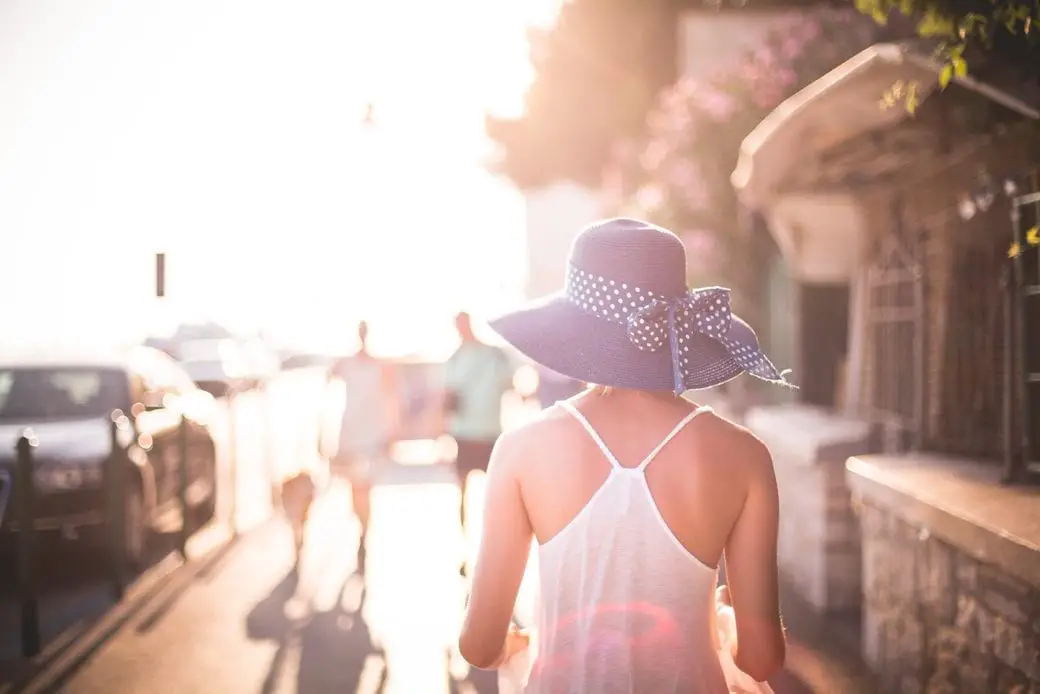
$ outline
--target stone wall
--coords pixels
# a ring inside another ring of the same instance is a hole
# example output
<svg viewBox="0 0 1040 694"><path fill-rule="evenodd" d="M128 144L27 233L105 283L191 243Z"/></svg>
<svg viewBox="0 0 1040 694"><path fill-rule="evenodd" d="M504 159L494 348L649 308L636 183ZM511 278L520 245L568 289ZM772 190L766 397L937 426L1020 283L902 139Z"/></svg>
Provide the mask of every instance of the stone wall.
<svg viewBox="0 0 1040 694"><path fill-rule="evenodd" d="M878 677L881 694L962 694L1040 694L1040 589L992 565L980 562L946 542L920 530L883 507L865 503L858 508L862 527L864 601L863 624L863 657Z"/></svg>
<svg viewBox="0 0 1040 694"><path fill-rule="evenodd" d="M785 579L795 591L821 613L857 615L861 604L861 553L858 522L852 511L850 494L845 481L845 461L848 456L869 451L871 447L871 428L863 422L845 418L821 408L793 404L750 409L744 423L767 444L772 454L780 495L779 565Z"/></svg>

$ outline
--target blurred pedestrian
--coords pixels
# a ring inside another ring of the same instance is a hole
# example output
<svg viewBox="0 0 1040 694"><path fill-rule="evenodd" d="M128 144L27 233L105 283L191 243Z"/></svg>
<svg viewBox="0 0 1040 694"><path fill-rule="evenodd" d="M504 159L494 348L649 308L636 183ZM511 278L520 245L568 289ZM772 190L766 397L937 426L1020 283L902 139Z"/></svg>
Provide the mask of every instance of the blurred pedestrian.
<svg viewBox="0 0 1040 694"><path fill-rule="evenodd" d="M785 377L762 352L753 329L730 311L727 288L687 289L685 247L673 233L638 220L612 219L589 226L574 240L563 292L491 323L493 328L526 356L555 371L592 385L581 394L542 411L535 419L503 436L496 445L488 476L482 537L459 647L464 658L479 668L498 668L525 650L527 636L509 621L534 537L539 543L540 607L531 640L535 653L525 692L686 693L771 692L765 681L784 664L785 640L778 604L778 492L769 451L750 432L681 397L685 392L715 387L744 373L785 386ZM726 553L728 589L717 592L717 567Z"/></svg>
<svg viewBox="0 0 1040 694"><path fill-rule="evenodd" d="M341 416L337 450L330 462L330 472L347 480L351 487L353 511L360 525L360 537L357 558L358 573L364 573L367 554L366 545L370 514L373 467L386 460L395 434L399 427L400 408L397 373L391 364L370 354L368 341L369 327L363 320L358 326L357 333L359 348L355 354L337 360L330 369L329 380L338 379L345 385L345 405Z"/></svg>
<svg viewBox="0 0 1040 694"><path fill-rule="evenodd" d="M465 503L471 472L486 471L495 442L501 432L502 397L512 384L513 369L507 354L501 349L478 340L473 331L471 315L462 311L455 317L455 325L460 341L459 346L445 364L445 387L444 408L447 421L447 430L457 444L455 467L460 489L460 522L464 530L466 525ZM459 571L465 574L465 560Z"/></svg>

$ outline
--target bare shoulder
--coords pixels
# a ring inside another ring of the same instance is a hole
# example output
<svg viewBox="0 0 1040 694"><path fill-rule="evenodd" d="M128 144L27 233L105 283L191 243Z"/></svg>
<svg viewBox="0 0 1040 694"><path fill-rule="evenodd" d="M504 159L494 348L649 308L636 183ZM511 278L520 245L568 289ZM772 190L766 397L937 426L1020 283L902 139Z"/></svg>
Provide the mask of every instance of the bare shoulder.
<svg viewBox="0 0 1040 694"><path fill-rule="evenodd" d="M772 474L772 457L766 445L750 430L711 411L700 417L699 440L704 447L705 452L713 456L723 456L728 460L751 472L766 473Z"/></svg>
<svg viewBox="0 0 1040 694"><path fill-rule="evenodd" d="M502 469L509 469L521 464L530 467L531 461L541 459L540 453L549 450L554 450L564 438L573 434L572 428L568 426L568 421L573 418L558 406L554 405L547 408L530 420L501 434L496 443L490 465Z"/></svg>

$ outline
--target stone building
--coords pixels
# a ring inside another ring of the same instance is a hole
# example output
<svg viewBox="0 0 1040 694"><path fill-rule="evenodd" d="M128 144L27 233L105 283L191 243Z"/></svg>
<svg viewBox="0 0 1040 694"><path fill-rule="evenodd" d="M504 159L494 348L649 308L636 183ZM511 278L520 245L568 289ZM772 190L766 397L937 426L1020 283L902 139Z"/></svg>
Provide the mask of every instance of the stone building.
<svg viewBox="0 0 1040 694"><path fill-rule="evenodd" d="M877 675L881 692L1040 692L1040 493L1029 463L1040 458L1040 402L1033 387L1040 309L1029 297L1040 292L1035 249L1025 232L1040 220L1036 180L1028 174L1040 163L1034 125L1040 101L969 78L956 79L941 95L936 95L941 67L920 44L875 44L784 102L745 139L733 181L743 203L768 226L789 267L795 293L796 375L827 374L831 393L826 402L826 383L800 402L750 408L744 421L772 447L781 491L782 519L780 559L785 578L834 625L855 625L862 655ZM909 92L921 104L912 118L902 103L879 105L882 95L906 96ZM1007 249L1016 239L1026 249L1010 260ZM1019 232L1012 233L1012 211L1018 213Z"/></svg>

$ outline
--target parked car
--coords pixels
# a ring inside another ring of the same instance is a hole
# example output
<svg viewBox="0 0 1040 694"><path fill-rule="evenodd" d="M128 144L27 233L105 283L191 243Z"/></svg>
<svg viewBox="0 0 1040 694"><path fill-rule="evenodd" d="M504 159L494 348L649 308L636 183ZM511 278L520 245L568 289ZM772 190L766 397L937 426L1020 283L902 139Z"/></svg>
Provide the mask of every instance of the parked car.
<svg viewBox="0 0 1040 694"><path fill-rule="evenodd" d="M217 495L216 448L209 424L215 412L215 399L195 386L181 368L167 355L152 348L138 347L119 357L69 356L0 357L0 534L8 539L20 530L14 516L16 443L26 428L31 428L39 442L35 450L36 497L34 523L37 531L62 533L67 539L101 540L106 506L104 465L111 453L111 413L117 409L130 416L126 484L123 502L125 513L125 541L129 562L139 565L145 556L153 530L175 530L184 521L199 525L214 517ZM187 496L192 518L184 518L179 505L180 446L179 424L182 413L186 421L188 445Z"/></svg>
<svg viewBox="0 0 1040 694"><path fill-rule="evenodd" d="M250 369L246 353L239 342L231 338L203 338L178 341L172 348L173 354L189 377L202 389L217 397L225 397L232 388L250 386Z"/></svg>
<svg viewBox="0 0 1040 694"><path fill-rule="evenodd" d="M257 337L243 339L242 346L246 363L246 379L249 384L256 386L264 384L281 370L281 360L276 352L262 339Z"/></svg>

